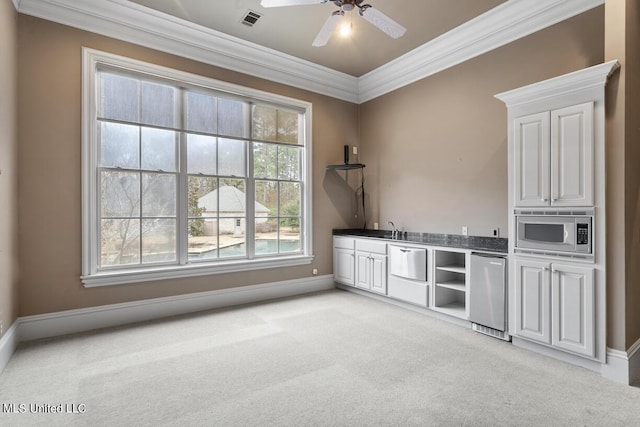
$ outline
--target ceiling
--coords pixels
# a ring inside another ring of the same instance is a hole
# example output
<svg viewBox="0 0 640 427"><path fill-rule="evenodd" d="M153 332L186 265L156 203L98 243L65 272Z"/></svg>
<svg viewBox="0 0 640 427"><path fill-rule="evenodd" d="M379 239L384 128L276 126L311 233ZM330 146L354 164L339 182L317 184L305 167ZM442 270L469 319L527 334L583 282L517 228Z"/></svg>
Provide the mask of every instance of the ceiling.
<svg viewBox="0 0 640 427"><path fill-rule="evenodd" d="M129 0L132 2L221 32L352 76L359 77L428 42L433 39L505 2L501 0L366 0L373 6L408 29L405 35L395 41L353 12L346 14L353 26L353 33L349 39L334 35L325 47L311 47L316 35L330 14L338 8L332 3L303 6L261 8L259 0ZM240 23L248 9L263 15L253 27Z"/></svg>

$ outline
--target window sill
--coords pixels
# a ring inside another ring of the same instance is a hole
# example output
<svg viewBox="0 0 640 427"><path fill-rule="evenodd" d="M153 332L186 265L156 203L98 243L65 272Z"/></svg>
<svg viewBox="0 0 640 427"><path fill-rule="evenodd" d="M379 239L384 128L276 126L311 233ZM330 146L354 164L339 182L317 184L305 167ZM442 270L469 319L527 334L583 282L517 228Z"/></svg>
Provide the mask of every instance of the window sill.
<svg viewBox="0 0 640 427"><path fill-rule="evenodd" d="M85 288L162 280L193 277L208 275L220 274L272 268L288 267L309 264L313 261L313 256L297 255L295 256L262 259L249 261L245 260L222 262L211 265L192 264L184 266L176 266L142 269L136 269L102 272L91 275L80 276Z"/></svg>

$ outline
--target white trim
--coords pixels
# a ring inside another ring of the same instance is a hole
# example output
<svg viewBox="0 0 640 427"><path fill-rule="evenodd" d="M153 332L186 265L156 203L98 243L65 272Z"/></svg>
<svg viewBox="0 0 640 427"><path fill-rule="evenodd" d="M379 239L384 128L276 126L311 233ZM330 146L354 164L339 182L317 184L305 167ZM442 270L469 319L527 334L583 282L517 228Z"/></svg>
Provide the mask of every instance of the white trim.
<svg viewBox="0 0 640 427"><path fill-rule="evenodd" d="M22 0L12 0L12 2L17 12L18 11L20 10L20 4ZM1 373L1 369L0 371Z"/></svg>
<svg viewBox="0 0 640 427"><path fill-rule="evenodd" d="M18 331L19 325L19 320L16 320L0 339L0 375L8 363L11 357L15 351L19 343L19 335Z"/></svg>
<svg viewBox="0 0 640 427"><path fill-rule="evenodd" d="M290 257L281 257L277 259L272 258L263 260L246 260L223 262L213 264L190 264L182 266L170 266L162 268L129 270L117 270L86 275L81 277L84 286L88 288L95 287L171 279L193 277L238 272L250 271L262 269L290 267L310 264L313 260L314 256L294 256Z"/></svg>
<svg viewBox="0 0 640 427"><path fill-rule="evenodd" d="M205 63L355 103L362 103L412 83L576 15L603 4L605 0L542 0L537 2L510 0L389 63L358 78L168 15L125 0L12 0L19 12Z"/></svg>
<svg viewBox="0 0 640 427"><path fill-rule="evenodd" d="M608 62L600 64L584 69L522 87L495 95L496 98L504 102L508 108L510 108L524 104L542 101L546 99L559 97L587 89L604 87L606 84L610 75L620 67L620 63L616 59Z"/></svg>
<svg viewBox="0 0 640 427"><path fill-rule="evenodd" d="M570 364L578 366L600 373L603 365L598 361L587 359L581 356L575 355L567 352L543 345L538 344L512 335L512 342L514 346L518 347L544 355Z"/></svg>
<svg viewBox="0 0 640 427"><path fill-rule="evenodd" d="M627 351L629 363L629 383L636 386L640 386L640 339L638 339Z"/></svg>
<svg viewBox="0 0 640 427"><path fill-rule="evenodd" d="M20 0L19 12L77 28L216 66L352 102L357 102L357 78L229 35L151 9L125 0Z"/></svg>
<svg viewBox="0 0 640 427"><path fill-rule="evenodd" d="M601 375L606 378L613 381L625 384L629 384L630 379L629 372L629 360L627 352L609 348L607 348L607 355L606 364L602 364Z"/></svg>
<svg viewBox="0 0 640 427"><path fill-rule="evenodd" d="M25 341L87 331L202 311L292 296L334 288L333 275L327 275L255 285L152 299L44 314L19 318L19 336L21 341Z"/></svg>
<svg viewBox="0 0 640 427"><path fill-rule="evenodd" d="M289 267L309 264L313 261L312 222L312 106L309 102L221 81L141 61L88 48L82 48L82 175L82 281L86 287L111 285L244 271L260 269ZM95 125L97 103L96 98L96 70L99 64L103 64L158 76L180 82L238 95L250 99L283 105L303 111L305 119L303 124L305 137L304 151L305 155L302 167L303 205L302 254L283 255L275 257L222 261L214 263L195 263L191 264L98 271L98 217L95 200L97 196L96 168L97 164Z"/></svg>

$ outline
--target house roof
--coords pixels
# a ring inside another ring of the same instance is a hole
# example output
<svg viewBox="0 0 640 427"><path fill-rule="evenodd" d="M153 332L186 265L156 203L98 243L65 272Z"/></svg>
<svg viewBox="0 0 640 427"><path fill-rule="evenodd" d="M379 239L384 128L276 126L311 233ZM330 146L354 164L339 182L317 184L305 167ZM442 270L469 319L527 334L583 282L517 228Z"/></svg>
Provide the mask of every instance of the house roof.
<svg viewBox="0 0 640 427"><path fill-rule="evenodd" d="M246 196L244 192L232 186L223 186L218 189L213 191L198 199L198 206L205 209L207 211L236 212L246 212ZM255 212L268 213L270 209L256 201L255 204ZM220 209L218 209L218 200L220 200Z"/></svg>

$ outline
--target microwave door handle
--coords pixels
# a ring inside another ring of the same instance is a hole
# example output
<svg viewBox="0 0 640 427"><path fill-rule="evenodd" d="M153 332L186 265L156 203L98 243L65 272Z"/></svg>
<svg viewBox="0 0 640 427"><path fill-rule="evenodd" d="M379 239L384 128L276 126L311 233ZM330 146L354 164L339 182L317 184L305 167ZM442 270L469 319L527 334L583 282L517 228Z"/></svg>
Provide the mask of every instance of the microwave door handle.
<svg viewBox="0 0 640 427"><path fill-rule="evenodd" d="M568 234L568 230L565 226L564 233L564 239L563 243L567 243Z"/></svg>

